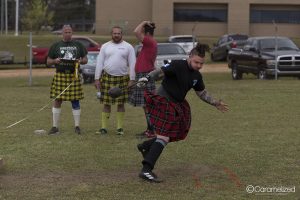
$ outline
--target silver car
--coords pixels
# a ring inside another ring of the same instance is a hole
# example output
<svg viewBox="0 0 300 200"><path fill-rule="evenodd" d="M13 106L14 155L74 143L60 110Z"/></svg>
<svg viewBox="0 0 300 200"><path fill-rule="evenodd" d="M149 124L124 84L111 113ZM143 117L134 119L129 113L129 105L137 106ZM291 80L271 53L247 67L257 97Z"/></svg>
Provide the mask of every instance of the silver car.
<svg viewBox="0 0 300 200"><path fill-rule="evenodd" d="M158 43L157 46L157 55L155 63L155 68L163 67L165 59L166 60L176 60L187 59L188 57L188 56L184 50L180 45L173 43ZM141 51L142 45L136 45L135 48L136 56L138 56L138 53Z"/></svg>
<svg viewBox="0 0 300 200"><path fill-rule="evenodd" d="M184 49L186 53L190 53L190 52L195 45L196 47L197 42L197 38L195 36L189 35L173 35L168 38L168 42L171 43L175 43L180 45Z"/></svg>
<svg viewBox="0 0 300 200"><path fill-rule="evenodd" d="M89 51L87 55L88 61L88 63L80 66L80 74L82 83L90 83L94 82L95 70L96 68L97 58L99 54L99 51Z"/></svg>
<svg viewBox="0 0 300 200"><path fill-rule="evenodd" d="M14 54L8 51L0 51L0 64L10 64L14 63Z"/></svg>

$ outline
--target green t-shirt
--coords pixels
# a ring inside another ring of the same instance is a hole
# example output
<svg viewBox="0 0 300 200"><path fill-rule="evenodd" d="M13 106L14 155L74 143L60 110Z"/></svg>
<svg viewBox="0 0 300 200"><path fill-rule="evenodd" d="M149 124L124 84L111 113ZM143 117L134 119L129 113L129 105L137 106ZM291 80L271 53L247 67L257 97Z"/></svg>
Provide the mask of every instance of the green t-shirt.
<svg viewBox="0 0 300 200"><path fill-rule="evenodd" d="M75 64L74 60L77 59L84 57L88 54L86 49L80 42L71 40L72 41L65 42L61 40L61 41L54 43L50 48L48 53L48 57L52 59L59 58L63 59L61 63L56 65L55 66L57 70L66 70L70 72L70 73L74 72L75 68Z"/></svg>

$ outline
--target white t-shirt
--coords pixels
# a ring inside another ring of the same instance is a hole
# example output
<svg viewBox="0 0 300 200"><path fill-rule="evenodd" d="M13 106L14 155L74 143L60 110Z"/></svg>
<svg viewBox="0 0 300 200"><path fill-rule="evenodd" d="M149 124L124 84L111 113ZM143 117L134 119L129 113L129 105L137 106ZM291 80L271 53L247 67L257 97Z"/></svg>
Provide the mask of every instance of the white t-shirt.
<svg viewBox="0 0 300 200"><path fill-rule="evenodd" d="M108 42L104 44L103 44L100 50L97 60L97 62L95 74L95 80L99 79L103 70L107 73L113 76L121 76L128 75L129 73L130 79L131 80L135 80L135 69L134 71L136 59L134 49L131 44L130 44L125 41L120 42L122 43L115 43L111 41Z"/></svg>

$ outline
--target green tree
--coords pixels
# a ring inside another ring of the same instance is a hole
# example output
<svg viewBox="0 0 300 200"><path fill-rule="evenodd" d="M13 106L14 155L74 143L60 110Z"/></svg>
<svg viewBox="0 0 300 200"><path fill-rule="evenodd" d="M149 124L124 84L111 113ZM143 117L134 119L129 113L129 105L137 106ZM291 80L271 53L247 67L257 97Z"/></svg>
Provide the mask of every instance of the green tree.
<svg viewBox="0 0 300 200"><path fill-rule="evenodd" d="M48 10L48 5L42 0L32 0L30 4L27 4L26 9L24 16L21 20L24 29L31 31L35 31L36 34L38 34L41 28L41 26L45 26L52 25L53 23L54 12Z"/></svg>

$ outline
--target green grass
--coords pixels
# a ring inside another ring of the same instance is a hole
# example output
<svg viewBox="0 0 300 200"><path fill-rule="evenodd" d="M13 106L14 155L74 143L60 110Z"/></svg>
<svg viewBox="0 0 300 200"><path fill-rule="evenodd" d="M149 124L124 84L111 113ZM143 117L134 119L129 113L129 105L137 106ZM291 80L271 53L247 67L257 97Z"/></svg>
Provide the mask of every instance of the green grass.
<svg viewBox="0 0 300 200"><path fill-rule="evenodd" d="M49 130L52 123L51 106L40 112L35 112L48 103L50 106L49 91L51 77L40 78L33 77L33 87L28 87L28 80L24 78L0 78L1 103L0 156L4 159L5 165L0 171L0 199L113 199L212 199L295 199L299 198L300 161L299 150L300 143L299 104L300 93L299 80L287 78L277 80L261 81L247 75L243 81L232 81L230 75L226 73L204 74L207 89L213 96L221 98L230 105L230 111L223 114L198 99L192 91L187 98L192 108L192 126L186 141L168 144L158 162L155 171L165 182L158 185L145 183L136 177L141 167L141 156L136 149L136 144L141 141L135 138L135 134L144 130L146 125L141 108L126 106L125 135L120 137L115 134L115 112L113 112L109 126L109 133L106 137L94 133L99 129L101 107L95 98L96 92L93 85L84 85L85 98L82 102L81 126L84 132L82 136L75 135L73 128L73 120L69 101L63 104L60 124L62 134L58 136L36 135L32 132L37 129ZM296 192L285 195L261 195L249 194L245 191L246 185L256 185L268 187L279 186L296 186ZM9 129L5 127L31 114L29 119Z"/></svg>

